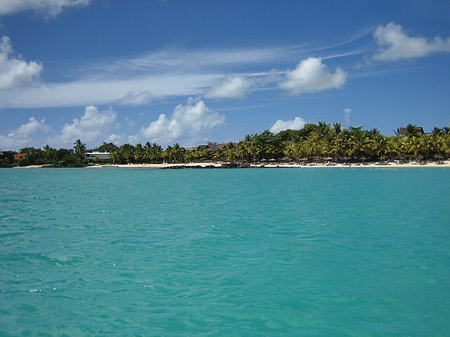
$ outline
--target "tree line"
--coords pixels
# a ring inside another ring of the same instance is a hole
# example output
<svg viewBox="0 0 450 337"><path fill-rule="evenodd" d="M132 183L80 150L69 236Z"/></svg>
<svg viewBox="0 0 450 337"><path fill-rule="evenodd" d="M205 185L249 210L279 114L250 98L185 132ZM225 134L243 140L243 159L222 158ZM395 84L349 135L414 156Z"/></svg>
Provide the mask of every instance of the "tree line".
<svg viewBox="0 0 450 337"><path fill-rule="evenodd" d="M135 145L125 144L118 146L109 142L89 151L111 152L109 163L115 164L138 163L176 163L210 161L236 161L249 163L267 161L359 161L396 160L410 161L415 160L441 160L450 158L450 127L439 128L435 127L430 134L423 134L415 125L409 124L401 135L398 128L395 136L384 136L378 129L364 130L360 127L343 128L340 123L328 124L321 122L317 124L306 124L301 130L287 130L274 134L267 130L259 134L246 135L241 141L219 145L214 143L188 150L177 143L164 149L159 144L147 142L143 145L139 143ZM85 144L79 139L75 141L73 149L54 149L47 145L40 149L31 147L20 149L20 153L26 153L25 158L14 160L16 152L4 151L0 156L0 166L6 167L14 165L45 165L60 167L74 167L87 165L92 162L84 158L87 149Z"/></svg>

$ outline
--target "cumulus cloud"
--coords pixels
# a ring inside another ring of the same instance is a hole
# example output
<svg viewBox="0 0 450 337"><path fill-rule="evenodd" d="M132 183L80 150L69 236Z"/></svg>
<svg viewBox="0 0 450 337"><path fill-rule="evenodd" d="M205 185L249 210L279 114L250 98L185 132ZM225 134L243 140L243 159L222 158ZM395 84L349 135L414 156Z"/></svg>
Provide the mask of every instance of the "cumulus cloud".
<svg viewBox="0 0 450 337"><path fill-rule="evenodd" d="M59 133L55 135L51 135L53 131L46 123L45 119L38 120L32 116L28 122L13 130L6 136L0 134L0 147L2 150L11 149L16 150L25 146L42 147L45 143L58 148L66 146L72 147L73 143L76 139L80 139L84 142L99 143L106 139L106 141L116 143L123 140L124 136L111 134L111 130L117 127L116 119L117 115L112 108L100 111L94 106L87 106L80 119L73 119L72 123L65 124Z"/></svg>
<svg viewBox="0 0 450 337"><path fill-rule="evenodd" d="M345 124L349 125L350 123L350 114L352 110L351 108L345 108L344 111L344 116Z"/></svg>
<svg viewBox="0 0 450 337"><path fill-rule="evenodd" d="M0 90L6 90L30 84L34 78L39 77L42 70L42 66L40 63L33 61L27 62L22 59L20 55L15 56L12 46L10 42L10 38L6 36L2 36L0 40Z"/></svg>
<svg viewBox="0 0 450 337"><path fill-rule="evenodd" d="M185 105L181 104L176 106L171 116L166 116L166 114L160 114L157 120L150 123L148 127L143 127L137 135L129 138L133 141L141 139L146 139L166 145L177 140L189 140L201 138L204 132L218 126L222 125L225 120L225 116L211 110L206 106L203 100L196 101L190 97Z"/></svg>
<svg viewBox="0 0 450 337"><path fill-rule="evenodd" d="M327 71L326 66L322 62L321 58L308 57L309 58L300 62L295 70L287 70L286 74L287 80L279 84L279 87L288 91L292 95L296 95L304 93L314 93L334 88L340 88L346 83L347 73L340 68L336 69L335 73L331 73Z"/></svg>
<svg viewBox="0 0 450 337"><path fill-rule="evenodd" d="M298 117L295 117L294 120L289 120L285 121L281 120L277 120L274 125L270 128L270 132L276 134L281 131L288 130L286 129L297 130L301 129L305 126L305 122L302 118Z"/></svg>
<svg viewBox="0 0 450 337"><path fill-rule="evenodd" d="M204 95L204 97L209 98L245 98L247 91L251 85L250 81L244 76L240 75L233 76L227 76L222 82L215 85L210 88Z"/></svg>
<svg viewBox="0 0 450 337"><path fill-rule="evenodd" d="M34 134L40 132L48 133L50 131L50 127L49 126L45 124L45 119L43 118L39 121L33 117L30 117L29 122L20 126L17 131L18 134L27 135Z"/></svg>
<svg viewBox="0 0 450 337"><path fill-rule="evenodd" d="M118 145L124 142L125 137L124 135L112 134L104 141L108 143L114 143L112 144Z"/></svg>
<svg viewBox="0 0 450 337"><path fill-rule="evenodd" d="M24 147L31 146L35 146L35 144L38 140L32 136L37 134L41 136L44 134L48 134L51 130L51 129L45 122L44 118L39 121L34 117L30 117L28 123L22 125L18 128L12 131L6 136L0 134L0 148L4 150L8 149L15 150Z"/></svg>
<svg viewBox="0 0 450 337"><path fill-rule="evenodd" d="M414 37L408 36L400 25L391 22L385 26L379 26L374 33L374 37L375 41L380 48L377 54L373 56L373 60L388 61L392 61L402 59L407 59L424 57L437 52L450 52L450 38L444 39L437 37L427 40L426 38L419 36Z"/></svg>
<svg viewBox="0 0 450 337"><path fill-rule="evenodd" d="M42 13L49 16L55 16L61 12L65 9L72 7L84 6L89 4L92 0L2 0L0 3L0 16L5 15L9 15L17 13L23 11L31 10Z"/></svg>
<svg viewBox="0 0 450 337"><path fill-rule="evenodd" d="M80 119L74 119L71 124L65 124L60 135L56 136L53 142L60 146L63 144L72 144L76 139L80 139L85 142L99 141L99 137L105 135L105 133L112 129L116 120L117 115L111 107L106 110L100 111L94 106L86 106L84 113Z"/></svg>

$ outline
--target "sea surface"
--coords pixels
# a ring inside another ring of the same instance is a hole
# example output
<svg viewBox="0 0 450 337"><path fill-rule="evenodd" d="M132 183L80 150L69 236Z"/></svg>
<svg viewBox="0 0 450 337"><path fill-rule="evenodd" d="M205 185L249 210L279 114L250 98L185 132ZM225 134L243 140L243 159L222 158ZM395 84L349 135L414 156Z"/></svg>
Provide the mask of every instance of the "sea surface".
<svg viewBox="0 0 450 337"><path fill-rule="evenodd" d="M254 169L170 170L103 168L99 169L0 169L0 336L406 336L450 336L450 170L444 168L346 169Z"/></svg>

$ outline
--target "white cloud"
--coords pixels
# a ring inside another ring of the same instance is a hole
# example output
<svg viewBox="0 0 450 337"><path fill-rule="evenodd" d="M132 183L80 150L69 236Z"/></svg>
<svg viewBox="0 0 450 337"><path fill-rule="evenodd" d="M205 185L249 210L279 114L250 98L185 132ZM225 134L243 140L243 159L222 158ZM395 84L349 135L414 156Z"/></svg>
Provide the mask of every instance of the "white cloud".
<svg viewBox="0 0 450 337"><path fill-rule="evenodd" d="M270 132L276 134L281 131L289 129L294 130L298 130L303 128L305 124L305 122L302 118L298 117L295 117L294 120L289 120L285 121L281 120L277 120L274 125L270 128Z"/></svg>
<svg viewBox="0 0 450 337"><path fill-rule="evenodd" d="M31 83L34 78L39 77L42 70L42 66L40 63L33 61L27 62L22 59L20 55L14 57L14 52L10 42L10 38L6 36L2 36L0 40L0 90L6 90L24 86Z"/></svg>
<svg viewBox="0 0 450 337"><path fill-rule="evenodd" d="M245 98L247 91L251 85L250 81L244 76L240 75L236 75L232 76L227 76L222 82L215 85L210 88L204 95L204 97L209 98Z"/></svg>
<svg viewBox="0 0 450 337"><path fill-rule="evenodd" d="M161 114L156 121L150 123L148 127L143 127L137 135L129 138L134 142L143 139L165 145L178 141L188 140L191 141L203 136L204 132L223 124L225 120L225 116L211 110L206 106L203 100L197 101L189 97L186 105L177 105L169 118L166 114Z"/></svg>
<svg viewBox="0 0 450 337"><path fill-rule="evenodd" d="M124 135L112 134L105 140L105 142L110 143L112 143L116 145L121 145L123 142L125 138L125 136Z"/></svg>
<svg viewBox="0 0 450 337"><path fill-rule="evenodd" d="M116 120L117 115L111 107L106 110L100 111L94 106L87 106L83 115L80 119L74 119L71 124L65 124L60 134L53 138L51 142L58 146L72 144L76 139L80 139L84 142L88 142L101 141L100 137L105 136L107 132L113 128Z"/></svg>
<svg viewBox="0 0 450 337"><path fill-rule="evenodd" d="M150 53L140 57L117 60L113 62L103 62L95 64L75 64L70 66L77 78L63 82L48 82L6 93L0 92L0 108L33 108L64 107L111 104L116 105L143 105L155 100L173 96L195 96L203 94L206 90L224 79L226 74L233 74L234 69L241 69L246 66L272 66L273 62L279 62L289 59L301 51L300 47L281 47L228 49L172 50ZM244 92L248 84L249 78L256 75L239 75L232 81L235 85L230 86L227 95L239 95ZM255 80L250 82L255 85ZM263 76L264 73L255 76Z"/></svg>
<svg viewBox="0 0 450 337"><path fill-rule="evenodd" d="M122 60L107 64L95 65L94 70L103 72L108 75L113 74L119 77L130 74L140 75L144 72L165 72L184 71L189 70L190 72L197 71L205 72L213 70L246 65L265 64L269 64L276 60L287 60L300 52L299 47L269 47L267 48L212 49L192 50L166 50L147 54L139 57Z"/></svg>
<svg viewBox="0 0 450 337"><path fill-rule="evenodd" d="M137 90L135 91L131 91L126 94L120 101L121 106L122 105L128 105L135 106L144 105L149 103L154 100L154 97L150 90L146 90L148 91L141 90Z"/></svg>
<svg viewBox="0 0 450 337"><path fill-rule="evenodd" d="M261 86L268 85L266 84L273 83L277 83L281 82L284 78L285 72L278 71L275 69L273 69L268 72L264 74L262 74L263 77L258 81L258 85Z"/></svg>
<svg viewBox="0 0 450 337"><path fill-rule="evenodd" d="M144 77L120 79L89 79L63 83L50 83L36 87L27 88L7 93L0 92L0 104L4 108L33 108L78 106L83 105L123 104L127 103L132 104L143 103L150 98L150 92L155 98L163 98L169 96L187 96L198 95L223 75L213 74L168 74L162 75L150 74Z"/></svg>
<svg viewBox="0 0 450 337"><path fill-rule="evenodd" d="M296 95L304 93L315 93L329 89L342 87L346 81L347 75L341 68L337 68L334 74L327 71L326 67L320 58L309 57L309 58L300 62L295 70L287 70L286 74L287 80L279 84L279 87L288 91L292 95Z"/></svg>
<svg viewBox="0 0 450 337"><path fill-rule="evenodd" d="M232 70L240 70L249 65L253 67L273 67L273 63L288 60L302 52L300 46L293 47L283 47L220 49L184 50L169 50L151 53L138 57L94 64L74 64L67 68L74 69L64 77L76 74L77 78L61 82L42 82L36 85L11 91L7 93L0 91L0 108L39 108L85 106L90 105L144 105L154 100L163 99L175 96L194 96L201 95L209 88L221 81L226 80L222 85L217 85L211 95L230 97L242 97L250 86L263 86L263 82L253 79L266 75L264 71L257 74L233 75L239 73ZM227 78L224 74L231 74Z"/></svg>
<svg viewBox="0 0 450 337"><path fill-rule="evenodd" d="M424 57L437 52L450 52L450 37L445 40L439 37L435 37L429 40L421 36L413 37L407 35L401 26L391 22L385 26L379 26L374 33L374 37L375 41L380 48L379 52L373 56L373 60L392 61L402 59L406 59Z"/></svg>
<svg viewBox="0 0 450 337"><path fill-rule="evenodd" d="M35 117L30 117L29 122L20 126L17 131L18 134L27 135L34 134L40 132L48 133L50 131L50 127L45 124L45 120L44 118L39 121L34 118Z"/></svg>
<svg viewBox="0 0 450 337"><path fill-rule="evenodd" d="M44 118L39 121L35 117L30 117L28 123L22 125L18 128L12 131L6 136L0 135L0 148L4 150L10 149L13 150L17 150L20 148L31 146L35 146L43 134L47 134L52 130L45 122ZM29 137L35 135L38 134L38 140L33 137Z"/></svg>
<svg viewBox="0 0 450 337"><path fill-rule="evenodd" d="M55 16L65 9L71 7L84 6L89 4L91 0L0 0L0 16L5 15L9 15L17 13L23 11L31 10L43 13L49 16Z"/></svg>
<svg viewBox="0 0 450 337"><path fill-rule="evenodd" d="M350 123L350 114L352 110L351 108L345 108L344 111L344 116L345 124L349 125Z"/></svg>

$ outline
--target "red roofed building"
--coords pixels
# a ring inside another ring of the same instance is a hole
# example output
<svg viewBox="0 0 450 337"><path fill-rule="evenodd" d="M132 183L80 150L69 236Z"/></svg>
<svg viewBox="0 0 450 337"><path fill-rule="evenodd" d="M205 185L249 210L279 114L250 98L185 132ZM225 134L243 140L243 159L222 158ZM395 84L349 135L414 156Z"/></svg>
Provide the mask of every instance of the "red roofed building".
<svg viewBox="0 0 450 337"><path fill-rule="evenodd" d="M19 153L14 155L14 160L17 160L22 159L26 157L26 153Z"/></svg>

